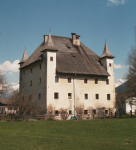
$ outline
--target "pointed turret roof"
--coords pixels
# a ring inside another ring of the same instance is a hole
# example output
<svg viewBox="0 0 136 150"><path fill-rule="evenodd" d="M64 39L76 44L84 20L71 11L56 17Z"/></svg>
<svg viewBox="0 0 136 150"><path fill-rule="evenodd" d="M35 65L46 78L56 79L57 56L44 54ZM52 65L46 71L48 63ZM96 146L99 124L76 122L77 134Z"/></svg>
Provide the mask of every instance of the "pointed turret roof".
<svg viewBox="0 0 136 150"><path fill-rule="evenodd" d="M54 45L52 39L50 32L49 33L48 39L44 46L43 51L46 50L50 50L57 51L57 49Z"/></svg>
<svg viewBox="0 0 136 150"><path fill-rule="evenodd" d="M28 58L26 50L26 46L24 52L21 62L20 60L20 63L24 63Z"/></svg>
<svg viewBox="0 0 136 150"><path fill-rule="evenodd" d="M108 57L112 58L116 58L110 53L107 43L105 39L105 44L103 53L100 58Z"/></svg>

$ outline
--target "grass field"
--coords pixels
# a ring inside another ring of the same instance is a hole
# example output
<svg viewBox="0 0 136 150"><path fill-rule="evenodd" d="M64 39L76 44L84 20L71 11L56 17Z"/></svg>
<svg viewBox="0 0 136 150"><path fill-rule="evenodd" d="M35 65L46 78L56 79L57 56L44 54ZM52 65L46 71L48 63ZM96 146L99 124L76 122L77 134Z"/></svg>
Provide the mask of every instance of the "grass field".
<svg viewBox="0 0 136 150"><path fill-rule="evenodd" d="M129 119L106 119L92 120L70 121L55 121L21 122L0 122L0 150L63 150L67 149L80 150L130 150L136 150L136 118L131 118L133 119L127 118Z"/></svg>

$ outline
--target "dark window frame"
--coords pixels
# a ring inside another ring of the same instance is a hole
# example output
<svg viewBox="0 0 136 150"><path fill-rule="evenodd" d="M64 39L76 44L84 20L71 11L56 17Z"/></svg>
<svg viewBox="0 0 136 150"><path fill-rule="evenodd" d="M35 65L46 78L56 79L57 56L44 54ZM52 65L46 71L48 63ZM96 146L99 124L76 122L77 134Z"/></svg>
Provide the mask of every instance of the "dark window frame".
<svg viewBox="0 0 136 150"><path fill-rule="evenodd" d="M39 64L39 68L41 71L41 64Z"/></svg>
<svg viewBox="0 0 136 150"><path fill-rule="evenodd" d="M50 60L51 61L53 61L53 57L51 55Z"/></svg>
<svg viewBox="0 0 136 150"><path fill-rule="evenodd" d="M59 111L57 110L55 110L55 115L59 115Z"/></svg>
<svg viewBox="0 0 136 150"><path fill-rule="evenodd" d="M69 110L69 115L73 114L72 113L72 110Z"/></svg>
<svg viewBox="0 0 136 150"><path fill-rule="evenodd" d="M84 114L87 115L88 114L88 110L84 110Z"/></svg>
<svg viewBox="0 0 136 150"><path fill-rule="evenodd" d="M105 110L105 114L108 114L108 110Z"/></svg>
<svg viewBox="0 0 136 150"><path fill-rule="evenodd" d="M41 84L41 76L39 79L39 84Z"/></svg>
<svg viewBox="0 0 136 150"><path fill-rule="evenodd" d="M98 99L99 99L99 94L95 94L95 98Z"/></svg>
<svg viewBox="0 0 136 150"><path fill-rule="evenodd" d="M59 94L60 93L56 92L54 94L54 99L59 99ZM58 95L55 95L56 94Z"/></svg>
<svg viewBox="0 0 136 150"><path fill-rule="evenodd" d="M32 80L30 80L30 86L32 86Z"/></svg>
<svg viewBox="0 0 136 150"><path fill-rule="evenodd" d="M30 73L32 73L32 68L30 68Z"/></svg>
<svg viewBox="0 0 136 150"><path fill-rule="evenodd" d="M41 93L39 93L39 100L41 100Z"/></svg>
<svg viewBox="0 0 136 150"><path fill-rule="evenodd" d="M106 84L109 85L109 79L106 79Z"/></svg>
<svg viewBox="0 0 136 150"><path fill-rule="evenodd" d="M71 77L67 77L67 82L70 83L71 83L72 78ZM70 79L70 80L69 81L69 79Z"/></svg>
<svg viewBox="0 0 136 150"><path fill-rule="evenodd" d="M95 78L95 84L98 84L98 78Z"/></svg>
<svg viewBox="0 0 136 150"><path fill-rule="evenodd" d="M86 100L87 98L88 100L88 94L86 93L84 95Z"/></svg>
<svg viewBox="0 0 136 150"><path fill-rule="evenodd" d="M107 100L110 100L110 94L107 94Z"/></svg>
<svg viewBox="0 0 136 150"><path fill-rule="evenodd" d="M59 76L55 76L55 83L59 83ZM57 79L57 80L56 81L56 79Z"/></svg>
<svg viewBox="0 0 136 150"><path fill-rule="evenodd" d="M68 99L72 99L72 93L68 93Z"/></svg>
<svg viewBox="0 0 136 150"><path fill-rule="evenodd" d="M92 113L95 114L96 114L96 109L92 110Z"/></svg>
<svg viewBox="0 0 136 150"><path fill-rule="evenodd" d="M87 84L88 82L88 78L84 78L84 83Z"/></svg>
<svg viewBox="0 0 136 150"><path fill-rule="evenodd" d="M113 64L109 63L109 67L112 67L112 65Z"/></svg>

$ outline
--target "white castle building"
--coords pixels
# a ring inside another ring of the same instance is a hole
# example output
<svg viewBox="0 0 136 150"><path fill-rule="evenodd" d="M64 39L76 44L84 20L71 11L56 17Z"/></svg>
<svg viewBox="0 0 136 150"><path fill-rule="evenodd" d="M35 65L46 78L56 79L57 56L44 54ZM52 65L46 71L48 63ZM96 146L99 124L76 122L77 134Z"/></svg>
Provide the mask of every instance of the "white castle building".
<svg viewBox="0 0 136 150"><path fill-rule="evenodd" d="M28 59L26 49L25 50L22 59L20 63L20 92L28 94L33 93L37 96L35 97L43 104L45 114L49 105L53 105L55 108L55 114L57 114L60 108L67 108L69 113L75 114L75 107L76 107L82 104L84 105L84 114L91 114L90 110L96 113L96 108L101 107L105 107L105 113L107 114L109 110L114 108L115 96L114 73L114 64L113 60L114 56L110 52L106 42L105 43L104 50L102 56L100 57L83 44L80 41L80 37L74 33L71 34L73 38L62 37L58 36L54 36L49 33L49 35L44 35L44 40L36 50L32 54Z"/></svg>

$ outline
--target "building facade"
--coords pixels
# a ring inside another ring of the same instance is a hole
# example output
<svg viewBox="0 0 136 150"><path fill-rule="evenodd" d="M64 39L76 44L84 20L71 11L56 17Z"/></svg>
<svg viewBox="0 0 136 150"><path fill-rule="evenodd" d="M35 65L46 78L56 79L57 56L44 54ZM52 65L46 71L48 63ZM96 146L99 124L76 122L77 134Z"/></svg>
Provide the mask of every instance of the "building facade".
<svg viewBox="0 0 136 150"><path fill-rule="evenodd" d="M100 57L83 44L80 41L80 37L74 33L71 34L72 38L61 37L57 36L52 36L49 32L49 35L44 35L44 41L40 45L33 53L28 59L26 49L25 50L22 59L20 63L20 92L28 94L33 93L37 99L41 102L44 108L44 113L46 113L48 106L51 105L55 108L55 112L57 115L59 108L66 108L69 114L75 114L75 108L81 105L84 105L84 114L90 114L93 110L96 114L96 108L101 107L105 107L105 113L108 113L109 109L114 109L115 96L114 73L114 64L113 60L114 56L110 52L107 43L105 42L104 50L102 56Z"/></svg>

